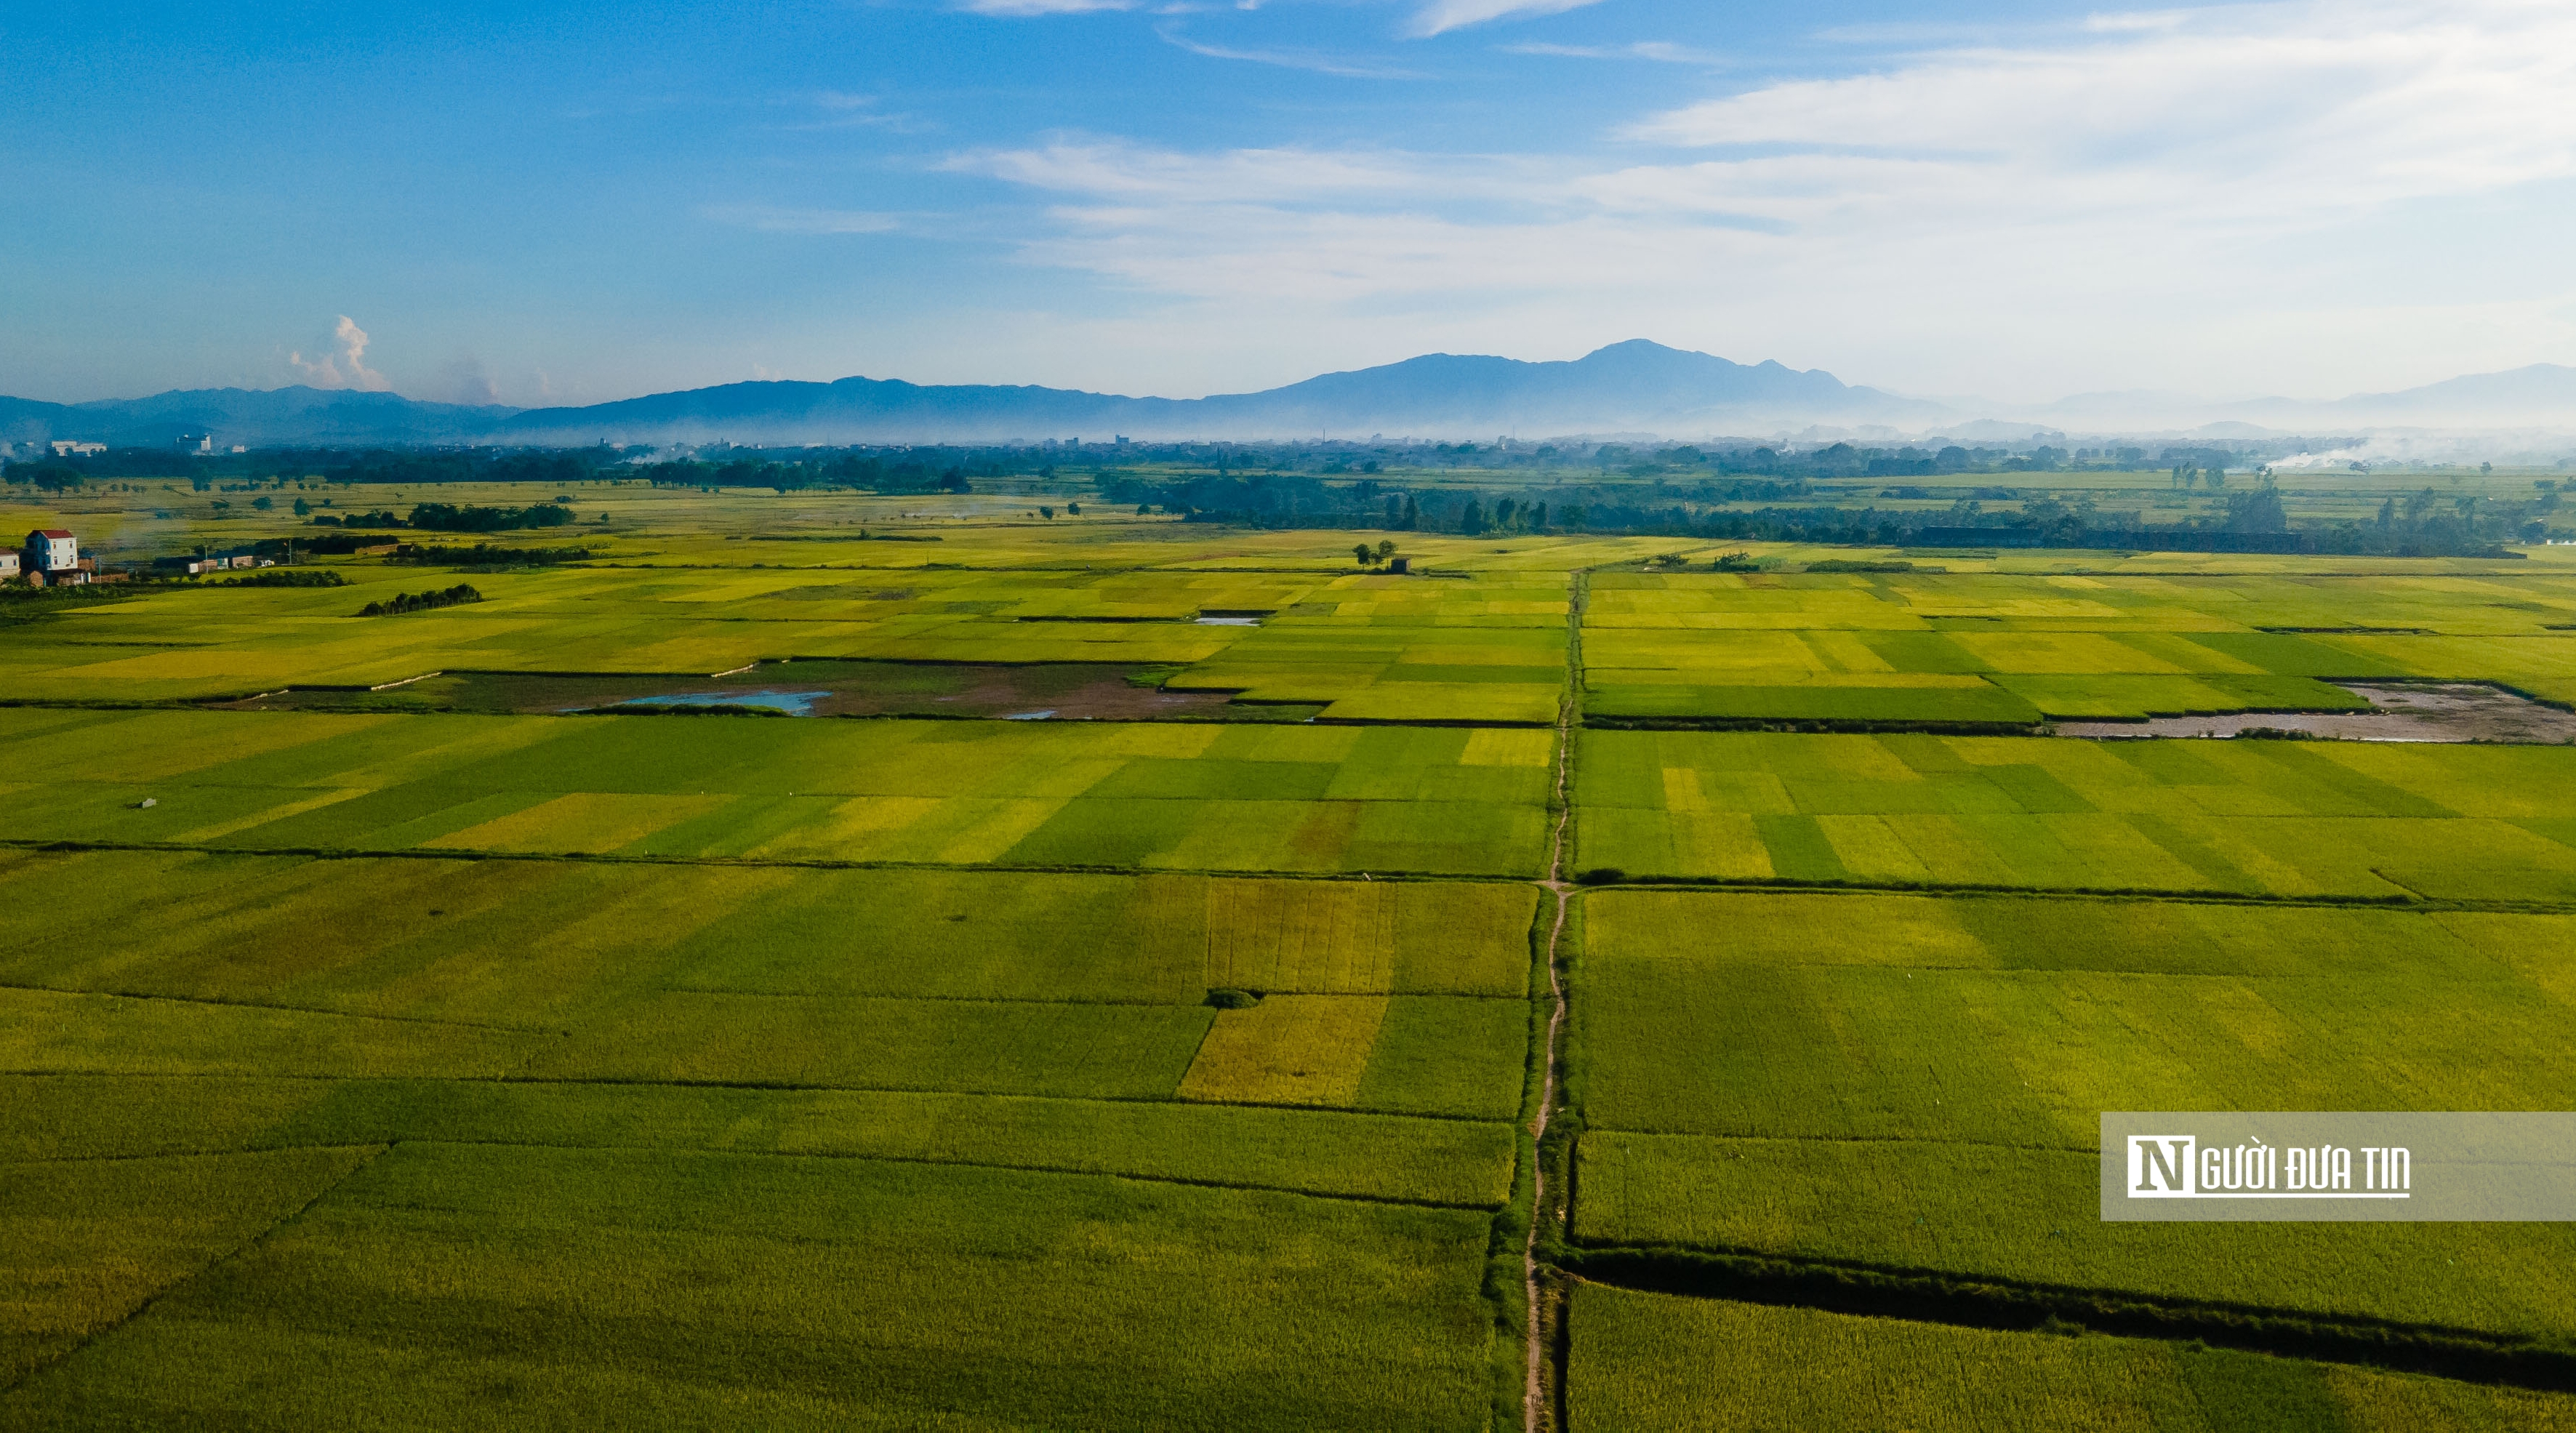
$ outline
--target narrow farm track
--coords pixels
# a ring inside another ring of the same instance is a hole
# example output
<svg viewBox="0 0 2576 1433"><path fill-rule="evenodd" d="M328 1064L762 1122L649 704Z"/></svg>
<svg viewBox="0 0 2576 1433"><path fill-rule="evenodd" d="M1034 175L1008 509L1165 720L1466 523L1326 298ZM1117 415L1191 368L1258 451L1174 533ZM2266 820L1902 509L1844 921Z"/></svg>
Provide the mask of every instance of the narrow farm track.
<svg viewBox="0 0 2576 1433"><path fill-rule="evenodd" d="M1568 776L1581 692L1580 629L1587 591L1586 572L1576 571L1569 609L1568 687L1558 719L1553 789L1557 810L1551 830L1549 856L1540 884L1555 904L1545 958L1551 1006L1542 1058L1540 1100L1529 1130L1535 1144L1544 1142L1556 1097L1558 1052L1566 1006L1559 965L1568 909L1569 883L1563 878L1564 842L1571 810ZM1536 1244L1546 1200L1545 1163L1534 1151L1532 1213L1524 1244L1524 1276L1526 1300L1524 1429L1532 1433L1544 1426L1545 1392L1543 1360L1548 1341L1543 1323Z"/></svg>

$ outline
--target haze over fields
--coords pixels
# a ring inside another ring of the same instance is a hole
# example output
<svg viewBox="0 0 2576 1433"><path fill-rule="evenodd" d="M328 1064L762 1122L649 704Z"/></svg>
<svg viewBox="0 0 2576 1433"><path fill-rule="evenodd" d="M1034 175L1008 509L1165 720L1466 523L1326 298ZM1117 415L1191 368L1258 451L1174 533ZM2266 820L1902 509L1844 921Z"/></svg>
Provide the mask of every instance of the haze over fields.
<svg viewBox="0 0 2576 1433"><path fill-rule="evenodd" d="M1674 438L1872 425L1912 433L1967 427L2028 429L2034 423L2108 432L2192 429L2218 423L2235 436L2303 424L2344 430L2385 426L2476 431L2535 430L2576 448L2576 369L2551 365L2462 377L2400 393L2360 394L2326 402L2276 398L2223 403L2164 393L2095 393L2021 406L1910 398L1769 361L1748 365L1632 339L1565 363L1440 353L1259 392L1188 399L1125 396L1027 386L933 385L855 377L828 383L755 381L590 405L533 409L414 402L391 393L319 389L179 391L136 400L60 405L0 397L0 441L38 443L51 439L150 444L198 434L220 444L450 442L568 446L598 443L825 443L1007 440L1057 436L1216 439L1517 436L1644 431Z"/></svg>

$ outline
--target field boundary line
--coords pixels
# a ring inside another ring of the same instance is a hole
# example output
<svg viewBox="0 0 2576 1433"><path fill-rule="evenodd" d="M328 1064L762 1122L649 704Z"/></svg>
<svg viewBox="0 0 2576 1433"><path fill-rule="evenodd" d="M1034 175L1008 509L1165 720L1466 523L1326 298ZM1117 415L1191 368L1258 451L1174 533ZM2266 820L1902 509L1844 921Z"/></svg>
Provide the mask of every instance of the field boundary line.
<svg viewBox="0 0 2576 1433"><path fill-rule="evenodd" d="M537 1140L481 1139L433 1136L405 1137L396 1142L402 1145L708 1155L757 1159L817 1160L973 1169L1067 1177L1099 1178L1247 1193L1275 1193L1294 1197L1477 1214L1491 1213L1502 1201L1473 1203L1305 1189L1284 1185L1155 1174L1051 1164L1011 1164L991 1161L821 1150L760 1150L693 1145L571 1144Z"/></svg>
<svg viewBox="0 0 2576 1433"><path fill-rule="evenodd" d="M333 1150L372 1147L368 1144L325 1141L253 1145L235 1148L174 1150L139 1154L42 1156L38 1157L0 1157L0 1168L85 1164L128 1163L163 1160L226 1158L309 1150Z"/></svg>
<svg viewBox="0 0 2576 1433"><path fill-rule="evenodd" d="M558 1034L556 1027L507 1025L433 1017L358 1013L311 1006L289 1005L230 998L143 993L115 990L74 989L0 981L0 991L159 1002L328 1016L335 1018L494 1031L509 1034Z"/></svg>
<svg viewBox="0 0 2576 1433"><path fill-rule="evenodd" d="M145 1071L0 1068L0 1079L27 1080L45 1079L210 1081L218 1080L339 1084L518 1085L595 1089L601 1087L675 1090L735 1090L782 1093L939 1096L967 1100L1020 1101L1079 1105L1156 1106L1205 1110L1253 1109L1322 1116L1511 1128L1511 1117L1235 1100L1187 1100L1164 1096L1092 1096L968 1090L930 1086L839 1085L747 1080L684 1080L612 1077L573 1078L513 1073L445 1075L248 1074L232 1071ZM289 1145L281 1148L342 1147ZM0 1166L12 1162L0 1156Z"/></svg>
<svg viewBox="0 0 2576 1433"><path fill-rule="evenodd" d="M1623 1126L1586 1126L1586 1132L1607 1135L1639 1135L1660 1138L1721 1140L1743 1142L1865 1144L1892 1144L2075 1154L2098 1159L2098 1148L2014 1143L1997 1141L1865 1135L1720 1134L1686 1130L1648 1129ZM1982 970L1986 968L1969 967L1959 969Z"/></svg>
<svg viewBox="0 0 2576 1433"><path fill-rule="evenodd" d="M1748 893L1841 894L1863 896L1908 895L1930 898L2010 898L2014 899L2359 909L2420 913L2447 911L2562 913L2576 908L2576 901L2562 902L2464 897L2420 897L2409 894L2367 895L2245 893L2202 889L2157 890L2133 888L2061 887L2046 888L1977 883L1873 883L1845 880L1806 880L1782 877L1671 877L1630 875L1611 882L1581 883L1590 892L1661 890Z"/></svg>
<svg viewBox="0 0 2576 1433"><path fill-rule="evenodd" d="M1571 1276L1605 1286L1671 1295L2009 1332L2046 1332L2074 1325L2086 1332L2169 1342L2194 1341L2312 1361L2398 1369L2468 1382L2551 1391L2576 1391L2576 1350L2547 1338L2353 1316L2162 1298L2119 1291L2016 1283L1967 1275L1901 1274L1842 1264L1661 1246L1606 1246L1558 1250L1558 1264Z"/></svg>
<svg viewBox="0 0 2576 1433"><path fill-rule="evenodd" d="M125 1314L85 1335L55 1357L30 1367L21 1375L0 1386L0 1394L13 1393L37 1377L127 1327L173 1293L262 1244L280 1230L301 1219L316 1204L364 1170L393 1146L388 1144L289 1146L293 1148L330 1149L364 1149L370 1151L342 1174L328 1182L292 1211L180 1278L151 1292Z"/></svg>
<svg viewBox="0 0 2576 1433"><path fill-rule="evenodd" d="M657 986L655 994L701 994L770 999L858 999L1016 1005L1061 1005L1193 1009L1202 1007L1203 1001L1178 1002L1143 998L1102 998L969 995L751 990L697 986ZM1398 988L1365 990L1308 990L1270 986L1262 995L1291 995L1303 997L1375 999L1390 998L1460 999L1526 1003L1528 995L1443 991L1424 991Z"/></svg>
<svg viewBox="0 0 2576 1433"><path fill-rule="evenodd" d="M1180 876L1269 881L1407 881L1530 885L1535 876L1488 872L1463 873L1370 869L1364 872L1284 872L1253 869L1117 866L1062 864L999 865L995 864L564 852L517 852L455 848L247 847L174 842L121 841L80 838L0 838L0 849L71 852L115 851L267 857L288 856L320 860L379 859L568 862L608 865L681 866L754 869L911 870L999 875L1052 874L1135 877Z"/></svg>
<svg viewBox="0 0 2576 1433"><path fill-rule="evenodd" d="M476 671L453 669L374 687L328 684L295 684L267 691L159 699L5 698L0 707L94 711L196 711L232 715L237 704L302 693L366 695L441 676L492 676L555 679L603 678L699 683L739 673L687 674ZM1530 730L1548 729L1549 722L1469 717L1447 718L1322 717L1308 719L1176 714L1147 717L1100 716L1062 719L1048 725L1133 726L1245 726L1314 724L1327 726ZM710 713L648 709L621 710L614 700L604 705L541 711L500 711L464 708L406 709L350 704L311 703L291 709L318 715L422 715L490 719L564 719L589 717L660 718L704 716ZM948 712L841 712L803 716L752 709L726 711L720 715L840 722L901 721L940 722L996 722L1007 718ZM1136 666L1131 662L973 662L901 658L910 666ZM1328 701L1241 702L1245 706L1326 707ZM784 661L898 661L874 658L792 658ZM1188 692L1218 692L1224 688L1187 688Z"/></svg>
<svg viewBox="0 0 2576 1433"><path fill-rule="evenodd" d="M2334 1314L2285 1306L2165 1295L2113 1286L2070 1284L1813 1255L1787 1255L1746 1246L1603 1242L1569 1245L1565 1252L1570 1260L1599 1259L1612 1266L1614 1274L1594 1281L1616 1284L1615 1270L1620 1264L1652 1260L1668 1260L1675 1266L1713 1261L1738 1267L1773 1266L1786 1270L1845 1273L1927 1287L1989 1289L2025 1295L2107 1299L2171 1310L2190 1310L2260 1319L2291 1319L2353 1327L2517 1343L2541 1342L2542 1336L2504 1333L2459 1325L2358 1314Z"/></svg>
<svg viewBox="0 0 2576 1433"><path fill-rule="evenodd" d="M1160 1095L1092 1096L966 1089L926 1085L827 1084L786 1080L726 1079L683 1080L642 1077L564 1077L516 1073L443 1075L246 1074L234 1071L139 1071L110 1069L0 1068L0 1079L71 1078L134 1080L250 1080L330 1083L383 1082L430 1084L489 1084L656 1088L677 1090L716 1089L773 1092L930 1095L974 1099L1024 1100L1107 1105L1152 1105L1207 1109L1237 1108L1512 1128L1512 1117L1249 1101L1184 1100Z"/></svg>

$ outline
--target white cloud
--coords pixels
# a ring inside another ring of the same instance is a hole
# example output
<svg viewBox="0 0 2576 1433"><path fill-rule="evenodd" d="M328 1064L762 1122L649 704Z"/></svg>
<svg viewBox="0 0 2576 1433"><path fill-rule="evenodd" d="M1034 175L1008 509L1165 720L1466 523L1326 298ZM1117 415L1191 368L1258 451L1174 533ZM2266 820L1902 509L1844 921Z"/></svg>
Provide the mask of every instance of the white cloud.
<svg viewBox="0 0 2576 1433"><path fill-rule="evenodd" d="M2352 207L2576 175L2576 8L2518 0L2373 5L2336 2L2097 19L2092 39L2039 47L1975 49L1936 54L1886 74L1782 84L1688 107L1631 126L1628 138L1674 145L1834 147L1890 154L1947 155L1953 173L2077 187L2077 200L2152 186L2190 186L2164 201L2207 210L2214 198L2271 209L2305 205Z"/></svg>
<svg viewBox="0 0 2576 1433"><path fill-rule="evenodd" d="M391 387L384 375L365 366L363 358L371 339L349 316L340 315L331 335L317 341L318 357L308 361L300 350L289 353L289 364L298 371L307 387L335 390L386 391Z"/></svg>
<svg viewBox="0 0 2576 1433"><path fill-rule="evenodd" d="M1447 197L1513 198L1527 192L1530 163L1465 156L1430 157L1389 151L1321 151L1298 148L1246 149L1198 154L1146 148L1121 142L1064 140L1038 149L975 152L951 158L946 167L1067 194L1124 201L1160 201L1185 208L1219 205L1329 203Z"/></svg>
<svg viewBox="0 0 2576 1433"><path fill-rule="evenodd" d="M1128 10L1134 8L1133 0L963 0L957 7L970 13L1006 17L1026 17Z"/></svg>
<svg viewBox="0 0 2576 1433"><path fill-rule="evenodd" d="M2457 372L2576 357L2576 283L2560 254L2576 197L2576 7L2513 0L2434 4L2288 4L2106 18L2024 44L1932 51L1870 76L1776 83L1638 120L1617 138L1659 150L1627 161L1276 148L1187 153L1094 141L962 156L951 164L1058 195L1052 230L1023 244L1022 258L1206 307L1214 322L1264 325L1290 313L1344 344L1381 330L1443 347L1479 330L1572 349L1641 332L1739 357L1828 364L1849 378L1938 391L1993 381L2034 396L2138 384L2247 392L2400 386Z"/></svg>
<svg viewBox="0 0 2576 1433"><path fill-rule="evenodd" d="M1541 43L1518 43L1496 47L1505 53L1595 59L1642 59L1656 62L1707 65L1721 62L1722 56L1667 42L1645 41L1617 45L1587 46Z"/></svg>
<svg viewBox="0 0 2576 1433"><path fill-rule="evenodd" d="M789 102L808 105L822 114L821 119L786 124L785 129L804 132L864 128L877 128L906 133L920 132L934 127L910 114L888 112L878 108L880 101L876 96L833 91L824 91Z"/></svg>
<svg viewBox="0 0 2576 1433"><path fill-rule="evenodd" d="M1172 46L1206 57L1266 64L1347 78L1380 79L1424 79L1418 72L1346 59L1304 50L1242 50L1201 43L1180 33L1171 24L1157 26L1156 36Z"/></svg>
<svg viewBox="0 0 2576 1433"><path fill-rule="evenodd" d="M1410 29L1411 34L1423 37L1434 36L1450 30L1498 19L1555 14L1592 4L1599 0L1431 0L1414 16Z"/></svg>
<svg viewBox="0 0 2576 1433"><path fill-rule="evenodd" d="M900 220L894 216L866 211L750 205L710 206L699 211L706 218L764 232L827 235L875 234L893 231L900 227Z"/></svg>

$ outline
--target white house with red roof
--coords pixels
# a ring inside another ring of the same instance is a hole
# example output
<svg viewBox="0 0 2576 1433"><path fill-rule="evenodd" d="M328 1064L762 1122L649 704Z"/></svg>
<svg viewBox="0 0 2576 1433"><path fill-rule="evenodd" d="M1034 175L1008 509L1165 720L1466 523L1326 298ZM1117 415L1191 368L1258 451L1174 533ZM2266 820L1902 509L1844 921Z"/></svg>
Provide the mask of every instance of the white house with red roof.
<svg viewBox="0 0 2576 1433"><path fill-rule="evenodd" d="M39 529L28 533L24 550L24 565L29 572L49 574L79 570L80 566L77 539L71 531L59 529Z"/></svg>

